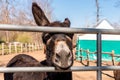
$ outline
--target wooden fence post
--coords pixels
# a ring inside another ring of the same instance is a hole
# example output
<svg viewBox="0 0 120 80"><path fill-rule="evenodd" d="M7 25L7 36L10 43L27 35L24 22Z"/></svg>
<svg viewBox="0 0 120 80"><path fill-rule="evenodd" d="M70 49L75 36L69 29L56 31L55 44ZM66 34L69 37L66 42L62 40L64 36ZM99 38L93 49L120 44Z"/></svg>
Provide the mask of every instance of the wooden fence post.
<svg viewBox="0 0 120 80"><path fill-rule="evenodd" d="M87 66L89 66L89 53L90 53L89 49L86 50L87 56Z"/></svg>
<svg viewBox="0 0 120 80"><path fill-rule="evenodd" d="M112 57L112 61L113 65L115 65L114 56L114 52L115 54L114 50L112 50L111 57Z"/></svg>
<svg viewBox="0 0 120 80"><path fill-rule="evenodd" d="M39 43L37 46L37 50L39 50Z"/></svg>
<svg viewBox="0 0 120 80"><path fill-rule="evenodd" d="M4 55L4 43L2 43L2 55Z"/></svg>
<svg viewBox="0 0 120 80"><path fill-rule="evenodd" d="M39 50L39 44L37 44L37 50Z"/></svg>
<svg viewBox="0 0 120 80"><path fill-rule="evenodd" d="M42 44L39 44L39 50L42 50L43 46Z"/></svg>
<svg viewBox="0 0 120 80"><path fill-rule="evenodd" d="M14 44L15 52L16 54L17 52L17 44Z"/></svg>
<svg viewBox="0 0 120 80"><path fill-rule="evenodd" d="M21 50L20 48L22 54L23 50L23 43L21 43L20 46Z"/></svg>
<svg viewBox="0 0 120 80"><path fill-rule="evenodd" d="M31 48L30 49L31 46L29 42L28 45L28 52L30 52Z"/></svg>
<svg viewBox="0 0 120 80"><path fill-rule="evenodd" d="M25 45L25 51L28 52L28 46L26 42Z"/></svg>
<svg viewBox="0 0 120 80"><path fill-rule="evenodd" d="M34 51L34 43L32 43L32 51Z"/></svg>
<svg viewBox="0 0 120 80"><path fill-rule="evenodd" d="M8 44L9 48L9 54L13 53L12 52L12 50L10 49L12 49L11 45L12 47L11 43Z"/></svg>
<svg viewBox="0 0 120 80"><path fill-rule="evenodd" d="M37 43L33 44L35 45L34 48L34 50L37 50Z"/></svg>
<svg viewBox="0 0 120 80"><path fill-rule="evenodd" d="M82 63L82 59L83 61L82 56L82 48L80 48L80 60L81 58L80 62Z"/></svg>

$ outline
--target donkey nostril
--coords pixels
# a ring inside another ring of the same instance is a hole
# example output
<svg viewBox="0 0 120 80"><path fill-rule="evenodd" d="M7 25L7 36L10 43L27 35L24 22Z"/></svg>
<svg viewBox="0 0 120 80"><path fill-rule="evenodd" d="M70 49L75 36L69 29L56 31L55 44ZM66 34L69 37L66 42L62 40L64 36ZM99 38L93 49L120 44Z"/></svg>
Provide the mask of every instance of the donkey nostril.
<svg viewBox="0 0 120 80"><path fill-rule="evenodd" d="M55 59L55 62L58 63L60 61L57 59Z"/></svg>
<svg viewBox="0 0 120 80"><path fill-rule="evenodd" d="M70 57L71 55L70 51L67 56Z"/></svg>
<svg viewBox="0 0 120 80"><path fill-rule="evenodd" d="M59 59L60 59L60 55L57 53L56 54L56 58Z"/></svg>

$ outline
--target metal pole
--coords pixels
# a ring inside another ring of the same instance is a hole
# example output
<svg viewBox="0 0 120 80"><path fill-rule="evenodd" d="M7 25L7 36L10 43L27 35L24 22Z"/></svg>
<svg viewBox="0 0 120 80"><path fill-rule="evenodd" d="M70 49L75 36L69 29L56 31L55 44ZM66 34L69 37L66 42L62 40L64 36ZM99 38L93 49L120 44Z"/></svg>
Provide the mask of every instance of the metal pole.
<svg viewBox="0 0 120 80"><path fill-rule="evenodd" d="M86 67L82 66L74 66L72 67L68 70L57 70L53 67L0 67L0 73L7 73L20 72L63 72L76 71L93 71L100 70L107 71L120 70L120 66L103 66L99 67L93 66Z"/></svg>
<svg viewBox="0 0 120 80"><path fill-rule="evenodd" d="M97 71L97 80L102 80L102 76L101 67L101 54L102 50L101 45L101 33L97 33L97 67L99 67L99 69Z"/></svg>
<svg viewBox="0 0 120 80"><path fill-rule="evenodd" d="M0 30L15 31L19 31L34 32L57 32L55 33L59 32L58 33L62 32L67 33L83 33L94 34L98 33L107 34L120 34L120 29L101 29L87 28L69 28L61 27L63 28L59 27L52 27L48 26L50 27L40 26L26 26L16 25L12 25L0 24Z"/></svg>
<svg viewBox="0 0 120 80"><path fill-rule="evenodd" d="M5 67L7 68L3 67L0 67L0 73L2 73L7 72L5 73L9 72L7 73L18 72L64 72L77 71L94 71L98 70L98 67L94 66L86 67L82 66L84 67L73 66L75 67L72 67L68 70L56 70L55 67Z"/></svg>

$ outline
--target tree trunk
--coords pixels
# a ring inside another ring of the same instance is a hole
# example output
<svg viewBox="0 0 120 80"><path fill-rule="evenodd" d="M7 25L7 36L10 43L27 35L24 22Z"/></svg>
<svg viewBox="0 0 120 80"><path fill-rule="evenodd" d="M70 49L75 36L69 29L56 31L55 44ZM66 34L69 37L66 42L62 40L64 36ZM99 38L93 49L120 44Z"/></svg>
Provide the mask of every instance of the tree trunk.
<svg viewBox="0 0 120 80"><path fill-rule="evenodd" d="M8 4L9 4L8 0L6 0L6 11L5 16L6 14L5 18L6 16L5 20L5 24L8 24L8 19L9 15ZM6 33L6 42L9 42L9 31L4 32Z"/></svg>
<svg viewBox="0 0 120 80"><path fill-rule="evenodd" d="M98 0L96 0L96 23L100 22L99 21L99 9L100 9Z"/></svg>

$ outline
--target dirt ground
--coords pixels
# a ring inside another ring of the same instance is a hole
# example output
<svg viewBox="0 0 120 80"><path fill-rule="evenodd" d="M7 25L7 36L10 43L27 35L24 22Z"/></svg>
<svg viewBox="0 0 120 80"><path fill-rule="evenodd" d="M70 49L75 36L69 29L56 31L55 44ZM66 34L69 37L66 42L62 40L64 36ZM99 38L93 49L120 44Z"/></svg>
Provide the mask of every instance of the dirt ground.
<svg viewBox="0 0 120 80"><path fill-rule="evenodd" d="M73 80L97 80L96 74L97 76L96 71L75 71L77 72L73 72ZM0 67L4 67L8 62L10 59L16 55L18 54L8 54L10 55L6 55L0 56ZM41 51L37 51L33 53L34 52L25 53L23 54L27 54L32 56L38 60L40 61L45 59L45 54L44 56L42 49ZM114 80L113 72L111 71L102 71L103 75L102 73L102 80ZM84 65L77 61L74 61L74 66L84 66ZM0 73L0 80L4 80L3 75L3 73ZM111 62L106 62L108 63L104 62L104 65L111 65ZM96 65L96 63L92 62L90 62L90 66ZM84 63L85 64L86 64L85 60ZM19 54L21 54L20 52Z"/></svg>

